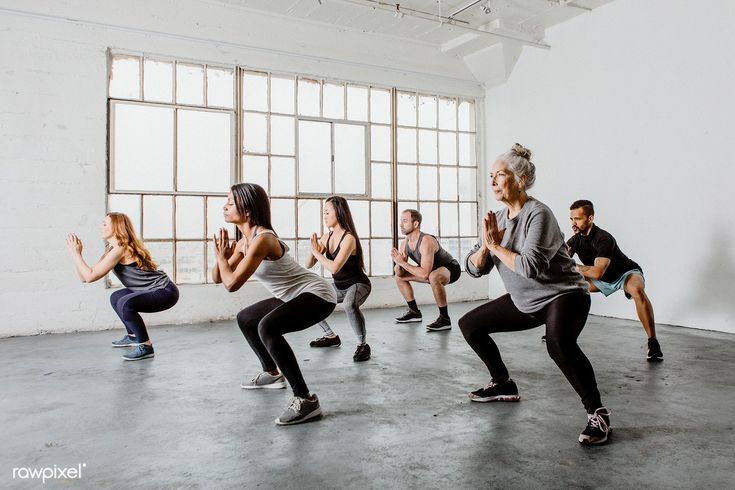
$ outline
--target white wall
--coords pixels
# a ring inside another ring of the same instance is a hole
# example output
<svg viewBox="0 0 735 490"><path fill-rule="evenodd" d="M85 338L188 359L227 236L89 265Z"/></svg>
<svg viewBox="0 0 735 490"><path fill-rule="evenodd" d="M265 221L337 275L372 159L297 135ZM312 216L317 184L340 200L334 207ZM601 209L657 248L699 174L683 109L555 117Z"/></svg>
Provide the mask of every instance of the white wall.
<svg viewBox="0 0 735 490"><path fill-rule="evenodd" d="M420 43L397 43L394 39L372 38L366 34L266 17L243 9L226 9L216 2L185 0L170 2L72 0L68 1L0 1L0 187L3 238L1 247L0 286L0 336L108 328L119 324L108 304L109 291L102 284L80 285L64 246L65 235L75 230L86 243L86 259L94 261L102 252L97 226L105 211L106 153L106 50L111 48L280 71L294 72L458 95L483 96L483 91L462 62ZM172 310L149 317L150 324L183 323L232 317L241 307L266 296L261 286L254 284L233 295L216 286L183 286L180 303ZM377 279L367 306L396 305L402 303L391 279ZM447 289L451 300L474 299L488 294L483 281L464 281ZM417 298L422 302L431 301L428 287L422 287Z"/></svg>
<svg viewBox="0 0 735 490"><path fill-rule="evenodd" d="M735 259L732 179L735 175L731 144L735 126L735 111L733 47L735 43L735 3L730 0L618 0L548 31L546 41L553 47L548 51L525 49L507 83L486 93L486 127L488 155L497 155L517 141L534 150L539 182L531 193L552 207L565 233L569 237L568 205L578 198L588 198L596 204L596 222L615 236L623 251L645 269L648 293L654 305L657 322L735 333L735 297L732 284L735 278ZM594 295L592 313L635 320L634 306L619 293L604 300L601 295ZM498 279L495 275L490 296L499 294Z"/></svg>

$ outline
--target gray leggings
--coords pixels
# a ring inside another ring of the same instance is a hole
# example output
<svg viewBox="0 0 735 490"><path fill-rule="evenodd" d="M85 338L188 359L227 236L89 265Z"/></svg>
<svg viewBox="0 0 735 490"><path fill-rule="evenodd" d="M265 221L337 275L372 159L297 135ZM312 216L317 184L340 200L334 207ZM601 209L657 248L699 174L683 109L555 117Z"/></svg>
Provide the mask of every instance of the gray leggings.
<svg viewBox="0 0 735 490"><path fill-rule="evenodd" d="M357 338L359 344L364 344L366 340L365 318L359 308L367 298L371 291L371 285L361 283L357 283L346 289L340 289L333 285L337 296L337 302L343 304L351 326ZM319 324L326 336L333 336L335 335L326 321L321 321Z"/></svg>

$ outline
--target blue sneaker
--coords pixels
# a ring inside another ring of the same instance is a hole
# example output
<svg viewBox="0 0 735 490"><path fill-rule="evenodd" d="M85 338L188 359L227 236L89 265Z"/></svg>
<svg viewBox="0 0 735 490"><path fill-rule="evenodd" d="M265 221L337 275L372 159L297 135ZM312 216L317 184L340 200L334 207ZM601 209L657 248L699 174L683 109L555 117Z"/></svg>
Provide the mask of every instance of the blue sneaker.
<svg viewBox="0 0 735 490"><path fill-rule="evenodd" d="M119 340L113 341L111 342L112 346L116 348L121 347L133 347L141 345L135 338L130 336L126 334Z"/></svg>
<svg viewBox="0 0 735 490"><path fill-rule="evenodd" d="M136 361L154 357L154 351L153 347L143 344L139 344L136 349L128 354L122 356L124 360L129 361Z"/></svg>

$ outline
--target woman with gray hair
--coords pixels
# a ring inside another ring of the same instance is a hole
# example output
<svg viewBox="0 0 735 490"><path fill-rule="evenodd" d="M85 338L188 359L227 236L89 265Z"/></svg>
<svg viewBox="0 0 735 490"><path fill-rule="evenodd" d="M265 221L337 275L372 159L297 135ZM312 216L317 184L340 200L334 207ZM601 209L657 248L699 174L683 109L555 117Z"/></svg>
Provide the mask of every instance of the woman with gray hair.
<svg viewBox="0 0 735 490"><path fill-rule="evenodd" d="M508 293L467 313L459 321L459 326L466 340L490 371L491 380L485 387L469 393L470 401L481 402L521 400L517 387L512 379L490 334L526 330L545 324L548 353L580 397L587 412L588 423L578 438L582 444L605 444L611 431L608 409L603 407L592 366L576 342L586 322L590 307L590 294L585 280L575 269L575 262L569 257L562 233L552 212L547 206L528 195L527 190L535 183L535 166L531 161L531 151L516 143L511 150L499 156L493 164L490 172L491 188L495 198L506 206L500 211L486 213L481 238L466 259L466 270L472 277L481 277L496 267Z"/></svg>

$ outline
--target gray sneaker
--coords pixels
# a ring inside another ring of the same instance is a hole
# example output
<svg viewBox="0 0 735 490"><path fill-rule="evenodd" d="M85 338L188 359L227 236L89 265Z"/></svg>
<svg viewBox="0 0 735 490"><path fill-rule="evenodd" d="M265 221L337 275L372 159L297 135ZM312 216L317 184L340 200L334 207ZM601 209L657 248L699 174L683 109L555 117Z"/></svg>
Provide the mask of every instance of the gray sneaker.
<svg viewBox="0 0 735 490"><path fill-rule="evenodd" d="M134 338L126 334L119 340L111 341L111 345L116 348L121 347L136 347L142 344Z"/></svg>
<svg viewBox="0 0 735 490"><path fill-rule="evenodd" d="M267 372L262 372L250 380L243 381L240 385L242 389L281 389L286 387L286 381L282 374L273 375Z"/></svg>
<svg viewBox="0 0 735 490"><path fill-rule="evenodd" d="M280 417L275 420L276 425L290 425L302 423L321 415L321 409L317 395L312 393L311 399L307 398L297 397L292 398L287 408Z"/></svg>

